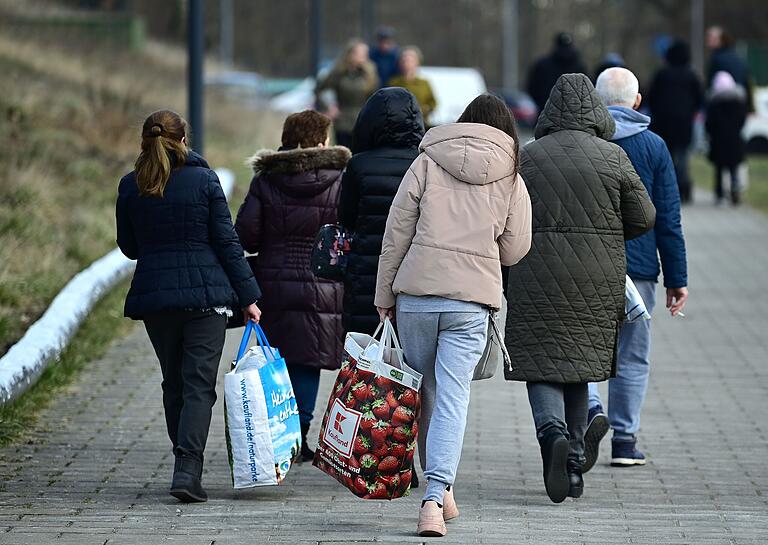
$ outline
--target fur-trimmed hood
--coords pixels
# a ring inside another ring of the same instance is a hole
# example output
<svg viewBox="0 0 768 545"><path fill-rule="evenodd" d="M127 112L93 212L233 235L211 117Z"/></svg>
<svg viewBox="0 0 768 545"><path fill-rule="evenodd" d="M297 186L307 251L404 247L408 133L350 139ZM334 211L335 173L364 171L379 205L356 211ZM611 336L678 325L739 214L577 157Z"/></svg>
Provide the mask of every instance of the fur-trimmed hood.
<svg viewBox="0 0 768 545"><path fill-rule="evenodd" d="M278 151L264 149L257 152L246 162L253 168L255 177L266 176L270 182L278 187L287 194L297 197L306 197L313 196L323 191L339 178L351 156L350 150L342 146L299 148L290 150Z"/></svg>

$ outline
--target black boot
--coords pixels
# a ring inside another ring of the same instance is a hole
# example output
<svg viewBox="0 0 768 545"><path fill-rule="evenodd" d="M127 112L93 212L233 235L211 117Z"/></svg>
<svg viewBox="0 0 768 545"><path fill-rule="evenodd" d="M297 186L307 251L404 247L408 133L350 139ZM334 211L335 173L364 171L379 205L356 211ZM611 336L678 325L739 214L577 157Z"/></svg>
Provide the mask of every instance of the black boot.
<svg viewBox="0 0 768 545"><path fill-rule="evenodd" d="M574 498L578 498L582 496L584 487L584 483L582 475L582 469L580 464L573 460L569 460L567 467L569 482L570 484L568 493L568 497Z"/></svg>
<svg viewBox="0 0 768 545"><path fill-rule="evenodd" d="M552 428L546 432L544 436L539 439L543 464L543 474L546 491L552 502L561 503L567 497L570 485L569 477L567 471L567 466L569 447L569 442L565 435L558 429Z"/></svg>
<svg viewBox="0 0 768 545"><path fill-rule="evenodd" d="M207 494L201 484L201 479L203 462L194 458L187 456L181 455L176 457L173 477L170 494L185 503L202 502L206 502L208 498Z"/></svg>
<svg viewBox="0 0 768 545"><path fill-rule="evenodd" d="M309 423L302 423L301 428L302 442L300 454L300 461L302 462L309 461L313 461L315 453L309 447L307 443L307 436L309 431L310 425Z"/></svg>

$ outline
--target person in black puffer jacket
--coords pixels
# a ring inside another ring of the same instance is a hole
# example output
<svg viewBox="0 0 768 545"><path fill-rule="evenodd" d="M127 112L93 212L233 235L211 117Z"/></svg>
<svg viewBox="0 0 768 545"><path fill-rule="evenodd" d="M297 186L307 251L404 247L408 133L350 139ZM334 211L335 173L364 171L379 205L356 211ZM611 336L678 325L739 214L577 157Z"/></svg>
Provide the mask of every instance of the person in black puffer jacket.
<svg viewBox="0 0 768 545"><path fill-rule="evenodd" d="M200 482L212 407L216 400L217 371L224 344L227 315L242 308L246 318L258 322L261 314L256 304L261 294L233 227L225 195L217 177L205 160L186 146L187 124L177 113L163 109L149 116L142 127L141 153L136 161L136 169L121 179L116 207L117 244L127 257L138 261L125 304L125 316L143 321L160 363L162 373L163 402L168 433L176 457L171 494L184 502L206 502L207 495Z"/></svg>
<svg viewBox="0 0 768 545"><path fill-rule="evenodd" d="M339 214L340 223L353 234L352 252L349 257L345 286L343 324L346 331L373 333L380 321L374 305L374 297L379 258L385 226L390 207L404 175L419 153L418 146L425 133L422 114L413 93L401 88L384 88L372 95L359 114L354 128L352 157L343 176Z"/></svg>

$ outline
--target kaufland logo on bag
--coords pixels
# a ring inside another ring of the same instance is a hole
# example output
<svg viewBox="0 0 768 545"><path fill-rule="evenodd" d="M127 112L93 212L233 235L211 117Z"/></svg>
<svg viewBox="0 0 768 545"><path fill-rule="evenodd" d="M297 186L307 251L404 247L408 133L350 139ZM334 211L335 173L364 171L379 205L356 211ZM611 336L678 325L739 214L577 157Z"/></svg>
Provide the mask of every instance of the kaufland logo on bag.
<svg viewBox="0 0 768 545"><path fill-rule="evenodd" d="M335 399L330 411L328 426L327 424L323 438L324 442L346 457L352 456L354 440L357 433L361 416L360 412L347 408L337 399Z"/></svg>

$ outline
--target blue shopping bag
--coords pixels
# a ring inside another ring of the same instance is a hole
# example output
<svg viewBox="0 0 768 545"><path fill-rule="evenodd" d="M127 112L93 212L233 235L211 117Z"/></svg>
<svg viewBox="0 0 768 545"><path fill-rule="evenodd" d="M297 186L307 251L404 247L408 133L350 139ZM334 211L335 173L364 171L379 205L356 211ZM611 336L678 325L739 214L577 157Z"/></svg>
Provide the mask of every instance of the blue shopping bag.
<svg viewBox="0 0 768 545"><path fill-rule="evenodd" d="M286 364L277 349L270 346L263 329L259 325L248 321L233 368L224 378L226 435L233 484L235 489L278 484L284 479L301 447L301 434L297 405ZM256 345L248 348L252 332L256 338Z"/></svg>

